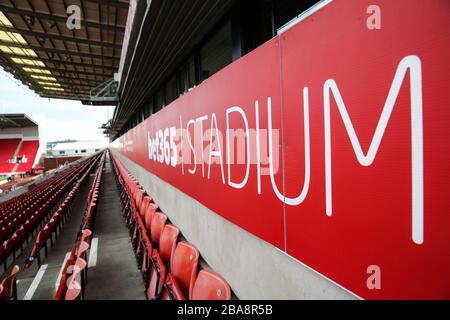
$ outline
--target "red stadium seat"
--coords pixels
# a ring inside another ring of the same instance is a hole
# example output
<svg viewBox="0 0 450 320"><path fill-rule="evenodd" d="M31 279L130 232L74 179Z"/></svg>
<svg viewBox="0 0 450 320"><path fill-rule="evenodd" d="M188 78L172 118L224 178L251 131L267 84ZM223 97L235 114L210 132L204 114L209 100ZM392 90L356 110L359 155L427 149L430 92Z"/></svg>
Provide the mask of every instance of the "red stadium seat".
<svg viewBox="0 0 450 320"><path fill-rule="evenodd" d="M181 289L186 292L191 296L194 283L196 278L199 259L199 252L194 246L186 242L182 241L179 242L171 259L171 273L168 274L165 284L163 288L161 298L163 299L176 299L179 297L186 297L179 289Z"/></svg>
<svg viewBox="0 0 450 320"><path fill-rule="evenodd" d="M164 261L170 262L171 256L175 249L179 234L179 229L171 225L165 225L162 233L160 239L160 246L159 253L157 250L153 250L150 267L149 273L149 277L147 289L147 298L150 300L158 298L160 296L166 277L166 267Z"/></svg>
<svg viewBox="0 0 450 320"><path fill-rule="evenodd" d="M165 225L167 220L167 216L160 212L156 212L153 216L151 226L150 233L152 242L155 244L159 244L160 237Z"/></svg>
<svg viewBox="0 0 450 320"><path fill-rule="evenodd" d="M81 258L78 258L75 263L75 268L71 276L68 281L69 283L67 291L65 295L65 300L73 300L82 299L82 295L83 291L84 283L85 280L83 275L85 270L87 266L87 261Z"/></svg>
<svg viewBox="0 0 450 320"><path fill-rule="evenodd" d="M151 203L148 206L147 210L144 214L143 220L144 218L146 228L150 231L151 229L151 225L153 217L158 208L157 204Z"/></svg>
<svg viewBox="0 0 450 320"><path fill-rule="evenodd" d="M180 232L178 228L172 225L168 224L164 226L164 228L160 238L159 251L160 254L162 259L170 264L170 261L173 254L174 253Z"/></svg>
<svg viewBox="0 0 450 320"><path fill-rule="evenodd" d="M149 278L147 290L147 298L150 300L156 299L160 295L166 278L166 274L167 270L165 265L160 256L157 250L153 250L153 254L152 254L150 267L149 274Z"/></svg>
<svg viewBox="0 0 450 320"><path fill-rule="evenodd" d="M172 274L169 274L164 285L161 295L161 300L186 300L185 296L184 296L183 292L177 283Z"/></svg>
<svg viewBox="0 0 450 320"><path fill-rule="evenodd" d="M84 229L83 231L82 229L80 241L82 242L89 238L92 234L92 231L88 229Z"/></svg>
<svg viewBox="0 0 450 320"><path fill-rule="evenodd" d="M81 241L77 252L77 257L85 259L86 257L86 253L90 246L89 245L86 241Z"/></svg>
<svg viewBox="0 0 450 320"><path fill-rule="evenodd" d="M3 289L0 294L0 300L10 300L12 299L17 300L17 291L16 276L20 269L19 266L15 265L12 269L11 274L2 281L1 285Z"/></svg>
<svg viewBox="0 0 450 320"><path fill-rule="evenodd" d="M231 300L231 291L229 286L225 280L219 275L211 271L203 269L198 273L190 298L192 300Z"/></svg>
<svg viewBox="0 0 450 320"><path fill-rule="evenodd" d="M142 204L141 204L139 212L143 220L146 213L148 207L152 200L152 198L148 196L144 196L143 201L142 199Z"/></svg>

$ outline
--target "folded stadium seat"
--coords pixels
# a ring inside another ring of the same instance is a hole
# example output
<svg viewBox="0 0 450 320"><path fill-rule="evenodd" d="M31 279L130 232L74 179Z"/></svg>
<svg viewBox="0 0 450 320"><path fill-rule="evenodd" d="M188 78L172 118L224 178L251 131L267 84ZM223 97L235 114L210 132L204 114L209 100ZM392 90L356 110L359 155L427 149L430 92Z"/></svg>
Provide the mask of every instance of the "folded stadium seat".
<svg viewBox="0 0 450 320"><path fill-rule="evenodd" d="M136 208L139 208L140 210L142 202L145 192L142 188L141 188L137 190L135 196L135 202Z"/></svg>
<svg viewBox="0 0 450 320"><path fill-rule="evenodd" d="M165 283L162 290L161 297L162 300L184 300L186 296L191 296L193 287L197 273L199 258L199 253L195 246L186 242L182 241L179 242L171 259L171 271L167 276Z"/></svg>
<svg viewBox="0 0 450 320"><path fill-rule="evenodd" d="M197 276L195 283L193 287L191 297L190 295L190 300L231 300L231 291L229 286L227 282L218 274L206 269L202 269Z"/></svg>
<svg viewBox="0 0 450 320"><path fill-rule="evenodd" d="M153 247L152 243L149 237L144 223L140 216L136 216L136 233L135 238L132 239L133 248L135 249L136 258L138 266L144 273L144 280L145 278L145 272L148 268Z"/></svg>
<svg viewBox="0 0 450 320"><path fill-rule="evenodd" d="M83 299L83 294L85 283L85 279L84 275L87 267L87 261L82 258L78 257L75 264L72 274L69 278L68 282L69 284L65 296L65 300L76 300Z"/></svg>
<svg viewBox="0 0 450 320"><path fill-rule="evenodd" d="M0 300L10 300L12 299L17 300L17 291L16 276L20 269L19 266L15 265L12 269L10 275L4 279L1 283L1 285L3 288L0 295Z"/></svg>
<svg viewBox="0 0 450 320"><path fill-rule="evenodd" d="M147 210L144 214L144 216L143 218L145 223L146 229L150 231L151 229L151 225L153 217L153 216L158 209L158 205L157 205L154 203L150 203L148 206Z"/></svg>
<svg viewBox="0 0 450 320"><path fill-rule="evenodd" d="M150 232L151 240L154 244L159 244L159 239L160 241L161 234L167 221L167 216L161 212L156 211L154 215L153 215Z"/></svg>
<svg viewBox="0 0 450 320"><path fill-rule="evenodd" d="M0 264L4 263L4 269L6 272L7 266L7 254L4 245L4 243L1 243L0 248Z"/></svg>
<svg viewBox="0 0 450 320"><path fill-rule="evenodd" d="M88 229L85 229L81 231L80 243L81 242L85 241L88 242L87 240L88 240L91 235L92 235L92 231Z"/></svg>
<svg viewBox="0 0 450 320"><path fill-rule="evenodd" d="M87 250L89 250L90 246L86 241L81 241L77 251L77 262L80 257L83 261L87 261ZM87 268L84 268L83 270L82 279L85 280L87 279Z"/></svg>
<svg viewBox="0 0 450 320"><path fill-rule="evenodd" d="M160 245L159 252L155 249L152 254L150 266L148 273L148 279L146 282L147 299L151 300L159 298L166 278L166 268L164 261L169 263L172 255L175 249L178 238L180 232L179 229L172 225L165 225L160 238Z"/></svg>
<svg viewBox="0 0 450 320"><path fill-rule="evenodd" d="M161 234L159 248L159 253L162 259L170 265L171 258L176 248L176 246L180 232L178 228L170 224L166 224Z"/></svg>
<svg viewBox="0 0 450 320"><path fill-rule="evenodd" d="M29 256L25 261L25 268L29 268L34 260L37 258L38 260L38 266L40 269L41 265L41 261L40 252L42 248L45 248L45 252L47 256L47 233L48 227L47 229L43 229L39 231L34 245Z"/></svg>
<svg viewBox="0 0 450 320"><path fill-rule="evenodd" d="M148 301L149 300L154 300L159 299L161 293L163 288L167 273L167 269L158 252L155 248L152 253L151 260L149 266L148 274L146 282L146 288L145 288Z"/></svg>
<svg viewBox="0 0 450 320"><path fill-rule="evenodd" d="M143 199L140 208L139 212L142 218L145 219L145 215L148 208L152 200L152 198L150 196L146 195Z"/></svg>
<svg viewBox="0 0 450 320"><path fill-rule="evenodd" d="M86 259L86 253L90 246L86 241L81 241L77 251L77 257L81 258Z"/></svg>
<svg viewBox="0 0 450 320"><path fill-rule="evenodd" d="M4 256L5 266L5 271L6 269L6 262L9 256L11 255L14 242L12 238L7 239L9 240L4 241L2 245L4 254L5 258Z"/></svg>
<svg viewBox="0 0 450 320"><path fill-rule="evenodd" d="M60 281L55 295L54 300L63 300L65 297L67 290L67 279L71 276L72 272L73 271L68 268L73 265L75 261L77 249L78 247L76 243L72 248L71 253L67 261L66 262L62 271Z"/></svg>

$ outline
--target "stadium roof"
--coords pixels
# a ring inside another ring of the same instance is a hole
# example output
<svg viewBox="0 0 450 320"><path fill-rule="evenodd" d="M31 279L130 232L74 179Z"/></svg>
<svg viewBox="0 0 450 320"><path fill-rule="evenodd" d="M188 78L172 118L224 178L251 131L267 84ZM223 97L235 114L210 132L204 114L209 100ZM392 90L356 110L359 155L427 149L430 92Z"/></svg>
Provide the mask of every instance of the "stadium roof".
<svg viewBox="0 0 450 320"><path fill-rule="evenodd" d="M38 125L37 123L25 114L0 114L0 129L15 128L33 127L37 127Z"/></svg>
<svg viewBox="0 0 450 320"><path fill-rule="evenodd" d="M174 0L169 1L163 0L152 0L144 14L140 28L133 27L131 31L131 38L138 32L136 43L128 45L128 50L133 56L125 70L120 83L120 102L115 112L110 134L114 138L129 119L149 98L155 89L163 80L163 76L169 74L172 70L198 43L211 28L224 16L235 0L208 0L196 1Z"/></svg>
<svg viewBox="0 0 450 320"><path fill-rule="evenodd" d="M124 33L128 12L129 0L2 0L0 6L0 65L32 90L42 97L78 100L84 101L89 100L90 90L113 78L114 74L118 70ZM81 28L70 30L66 24L68 17L66 10L69 5L77 5L81 10Z"/></svg>

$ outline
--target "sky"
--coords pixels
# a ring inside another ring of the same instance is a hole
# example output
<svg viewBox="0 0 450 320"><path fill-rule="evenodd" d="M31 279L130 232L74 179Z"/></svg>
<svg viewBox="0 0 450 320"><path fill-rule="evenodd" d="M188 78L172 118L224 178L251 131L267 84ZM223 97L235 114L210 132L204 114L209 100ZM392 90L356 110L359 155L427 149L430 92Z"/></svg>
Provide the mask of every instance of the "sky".
<svg viewBox="0 0 450 320"><path fill-rule="evenodd" d="M41 145L45 147L46 142L51 141L68 139L85 140L103 141L106 147L108 140L98 128L112 117L114 111L114 107L98 106L86 106L77 101L42 98L29 89L0 68L0 113L25 113L39 125Z"/></svg>

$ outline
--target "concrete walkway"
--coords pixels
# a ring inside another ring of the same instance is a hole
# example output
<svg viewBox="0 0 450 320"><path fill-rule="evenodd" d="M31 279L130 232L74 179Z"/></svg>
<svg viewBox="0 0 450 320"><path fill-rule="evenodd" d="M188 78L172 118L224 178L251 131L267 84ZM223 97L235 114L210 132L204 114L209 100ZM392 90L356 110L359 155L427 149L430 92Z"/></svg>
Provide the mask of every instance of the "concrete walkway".
<svg viewBox="0 0 450 320"><path fill-rule="evenodd" d="M144 288L144 283L136 262L135 256L132 247L129 234L122 216L118 189L117 189L111 163L108 156L106 163L100 191L97 215L95 227L94 237L98 239L98 254L96 266L89 269L87 285L85 295L86 300L110 299L125 300L141 300L145 299Z"/></svg>

